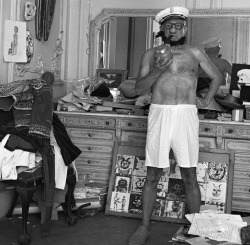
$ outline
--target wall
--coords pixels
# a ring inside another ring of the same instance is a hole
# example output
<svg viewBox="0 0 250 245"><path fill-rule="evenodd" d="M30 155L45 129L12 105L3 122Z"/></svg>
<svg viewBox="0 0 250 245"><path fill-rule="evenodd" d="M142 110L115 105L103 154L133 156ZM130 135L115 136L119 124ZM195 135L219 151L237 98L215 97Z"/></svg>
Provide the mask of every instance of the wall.
<svg viewBox="0 0 250 245"><path fill-rule="evenodd" d="M62 15L62 6L63 1L56 1L55 11L49 37L47 41L42 40L40 41L36 39L35 30L35 18L29 21L24 20L24 16L25 4L26 0L0 0L0 10L1 14L0 21L0 30L2 34L2 39L0 42L1 47L0 58L0 65L1 69L0 76L0 83L4 83L19 80L29 79L39 77L42 69L39 69L38 64L38 57L40 56L42 59L42 63L44 71L52 71L52 62L51 58L53 57L56 47L57 39L62 36L58 34L62 31L61 25L62 23L61 17ZM4 25L6 19L15 20L25 22L27 26L26 29L30 31L33 41L34 53L30 63L8 63L3 61L4 39ZM59 97L63 94L65 94L65 89L61 85L61 81L59 87L58 88L58 80L54 85L54 93L55 97ZM57 81L61 76L61 71L58 71L58 75L56 77ZM35 0L29 0L34 3L35 3Z"/></svg>
<svg viewBox="0 0 250 245"><path fill-rule="evenodd" d="M232 63L233 59L233 37L234 33L228 30L234 30L234 19L230 17L228 18L209 18L209 22L206 18L193 18L192 23L192 32L191 36L196 37L192 40L191 45L202 48L204 47L200 44L209 38L214 37L219 37L221 38L222 46L220 52L221 53L223 58L230 60Z"/></svg>
<svg viewBox="0 0 250 245"><path fill-rule="evenodd" d="M56 3L53 21L48 41L40 40L42 41L37 41L35 34L35 18L29 21L25 21L24 16L24 12L25 4L26 0L22 0L16 1L10 0L12 1L3 1L3 8L1 12L5 12L5 17L2 16L2 28L1 33L4 38L4 23L5 19L17 20L18 21L26 22L27 26L27 30L29 30L33 39L34 45L34 54L32 59L29 64L19 63L15 63L13 69L13 75L12 79L14 80L23 79L27 79L37 77L39 74L36 72L38 56L41 55L43 64L45 70L51 70L52 61L51 60L55 49L57 38L59 37L60 27L60 11L61 5L59 0ZM13 63L4 63L5 71L1 75L1 81L6 81L7 79L6 73L7 67L12 65ZM19 68L24 67L22 68L28 71L22 74L15 72L16 64ZM16 6L15 10L16 14L12 14L13 10L11 4ZM4 54L1 54L1 61ZM31 0L31 2L35 2L35 0ZM3 44L2 49L3 51Z"/></svg>

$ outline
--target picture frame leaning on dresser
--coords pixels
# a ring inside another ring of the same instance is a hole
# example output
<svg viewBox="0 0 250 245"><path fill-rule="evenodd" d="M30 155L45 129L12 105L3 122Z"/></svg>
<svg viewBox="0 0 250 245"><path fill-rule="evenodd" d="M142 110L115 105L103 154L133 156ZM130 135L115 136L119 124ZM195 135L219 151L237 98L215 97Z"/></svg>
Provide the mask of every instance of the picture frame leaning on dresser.
<svg viewBox="0 0 250 245"><path fill-rule="evenodd" d="M127 79L127 70L113 69L97 69L96 72L96 77L100 77L104 78L108 80L106 83L107 87L112 88L118 88L123 81Z"/></svg>
<svg viewBox="0 0 250 245"><path fill-rule="evenodd" d="M142 218L142 189L146 177L145 156L145 147L128 142L121 142L117 141L115 145L113 157L113 161L105 212L108 215L114 215L135 218ZM234 159L234 152L231 150L224 150L200 148L199 157L199 163L197 169L197 177L201 192L201 211L207 210L211 210L215 212L231 213L232 201L232 190ZM158 184L157 191L157 197L152 216L152 220L164 221L180 223L186 223L185 214L185 196L184 185L180 175L180 171L178 165L175 160L172 152L170 152L170 167L164 170L163 174Z"/></svg>

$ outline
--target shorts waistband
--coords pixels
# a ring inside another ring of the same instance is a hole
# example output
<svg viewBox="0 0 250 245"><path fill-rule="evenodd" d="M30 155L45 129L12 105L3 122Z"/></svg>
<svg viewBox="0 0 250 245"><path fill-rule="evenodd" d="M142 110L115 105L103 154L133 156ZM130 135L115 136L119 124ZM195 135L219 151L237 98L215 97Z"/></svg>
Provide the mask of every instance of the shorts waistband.
<svg viewBox="0 0 250 245"><path fill-rule="evenodd" d="M154 104L149 105L152 107L170 108L197 108L196 105L190 104L182 104L170 105Z"/></svg>

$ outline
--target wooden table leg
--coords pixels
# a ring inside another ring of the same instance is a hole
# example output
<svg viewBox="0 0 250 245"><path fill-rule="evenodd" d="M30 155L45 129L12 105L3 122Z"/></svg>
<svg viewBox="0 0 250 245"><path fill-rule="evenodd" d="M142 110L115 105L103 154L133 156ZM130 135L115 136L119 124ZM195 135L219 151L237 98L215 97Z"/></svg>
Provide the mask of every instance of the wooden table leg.
<svg viewBox="0 0 250 245"><path fill-rule="evenodd" d="M15 191L11 204L10 208L7 213L6 216L7 218L11 218L15 207L18 196L18 193L16 189L15 190Z"/></svg>

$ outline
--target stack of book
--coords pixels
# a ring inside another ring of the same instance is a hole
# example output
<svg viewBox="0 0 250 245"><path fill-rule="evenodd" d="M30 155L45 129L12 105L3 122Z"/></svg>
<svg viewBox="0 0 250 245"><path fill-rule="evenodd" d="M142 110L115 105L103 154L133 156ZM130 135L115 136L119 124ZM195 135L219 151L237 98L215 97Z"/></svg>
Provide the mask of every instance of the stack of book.
<svg viewBox="0 0 250 245"><path fill-rule="evenodd" d="M219 121L232 121L232 114L228 113L222 113L218 115L217 118Z"/></svg>
<svg viewBox="0 0 250 245"><path fill-rule="evenodd" d="M104 209L105 207L107 197L108 187L107 185L101 183L95 182L90 182L80 185L79 183L75 188L74 195L76 203L76 207L77 209L80 207L84 209ZM89 204L85 206L84 204Z"/></svg>

